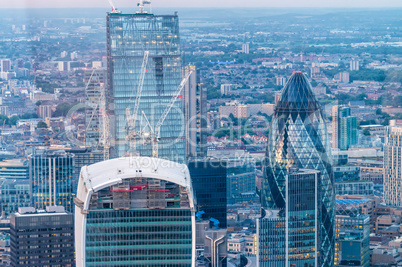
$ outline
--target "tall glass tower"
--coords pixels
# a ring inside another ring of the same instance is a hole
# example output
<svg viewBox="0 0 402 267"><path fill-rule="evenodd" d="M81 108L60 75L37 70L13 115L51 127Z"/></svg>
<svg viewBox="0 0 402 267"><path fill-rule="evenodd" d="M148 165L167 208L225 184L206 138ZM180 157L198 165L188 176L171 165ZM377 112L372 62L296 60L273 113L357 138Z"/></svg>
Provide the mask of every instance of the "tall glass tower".
<svg viewBox="0 0 402 267"><path fill-rule="evenodd" d="M173 15L164 15L158 16L146 13L124 14L117 12L107 14L107 41L108 71L107 75L108 85L108 111L111 118L110 125L112 130L111 157L123 157L133 146L128 143L128 129L133 126L127 124L126 108L129 108L131 115L134 111L134 105L137 93L145 52L149 53L139 106L137 120L134 132L151 131L149 125L154 128L175 92L181 81L182 77L179 30L179 23L177 14ZM159 149L159 157L183 163L185 156L185 134L183 114L183 99L179 97L170 111L160 130ZM139 152L141 156L152 156L152 144L137 136L135 143L135 151Z"/></svg>
<svg viewBox="0 0 402 267"><path fill-rule="evenodd" d="M287 178L290 168L310 169L319 171L321 176L319 184L321 185L318 215L319 213L319 238L317 239L319 252L318 266L333 266L334 256L334 185L329 142L325 125L320 106L313 93L306 76L300 72L295 72L283 89L280 99L275 108L269 140L262 196L262 204L265 211L278 210L276 217L288 216L285 211L287 204L286 191L289 186ZM260 247L265 245L263 240L260 236ZM260 262L265 256L260 255ZM264 233L264 226L260 232ZM268 264L263 266L273 266Z"/></svg>

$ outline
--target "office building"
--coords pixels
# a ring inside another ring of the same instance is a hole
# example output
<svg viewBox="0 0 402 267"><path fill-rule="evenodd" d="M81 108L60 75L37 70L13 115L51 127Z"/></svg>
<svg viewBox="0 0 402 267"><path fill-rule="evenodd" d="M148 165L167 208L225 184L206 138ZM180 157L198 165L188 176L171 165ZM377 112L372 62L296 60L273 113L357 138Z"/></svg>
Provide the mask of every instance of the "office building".
<svg viewBox="0 0 402 267"><path fill-rule="evenodd" d="M226 181L226 195L228 204L232 204L245 201L256 199L256 163L254 158L247 152L243 150L221 149L214 150L210 149L208 152L208 157L211 157L219 161L226 161L227 172Z"/></svg>
<svg viewBox="0 0 402 267"><path fill-rule="evenodd" d="M80 173L82 167L94 164L100 162L104 160L104 155L102 151L96 150L92 150L89 148L73 148L75 149L71 149L67 152L74 154L74 173L73 177L74 185L74 192L76 192L77 187Z"/></svg>
<svg viewBox="0 0 402 267"><path fill-rule="evenodd" d="M62 206L69 212L73 212L73 199L75 190L73 182L74 162L74 155L61 150L57 151L51 151L49 150L42 153L35 153L29 156L30 179L32 188L32 203L34 208L41 209L45 209L46 206Z"/></svg>
<svg viewBox="0 0 402 267"><path fill-rule="evenodd" d="M360 173L360 166L335 166L335 163L333 168L334 176L334 181L337 182L354 182L359 181L361 176Z"/></svg>
<svg viewBox="0 0 402 267"><path fill-rule="evenodd" d="M1 219L9 219L10 215L11 214L18 211L18 208L23 207L31 207L31 185L29 179L6 179L1 181L0 182L0 193L1 215Z"/></svg>
<svg viewBox="0 0 402 267"><path fill-rule="evenodd" d="M207 112L206 89L200 79L200 71L194 66L186 66L186 72L191 70L192 73L183 90L185 123L186 135L186 157L205 157L207 153L207 135L206 131L207 127Z"/></svg>
<svg viewBox="0 0 402 267"><path fill-rule="evenodd" d="M103 147L101 140L103 128L103 117L106 113L105 98L106 100L106 69L102 68L94 69L86 70L84 74L84 82L86 86L85 91L85 126L85 146L93 148Z"/></svg>
<svg viewBox="0 0 402 267"><path fill-rule="evenodd" d="M402 206L402 159L401 161L402 153L402 126L398 126L395 121L390 121L390 126L386 127L385 134L384 157L384 200L387 205Z"/></svg>
<svg viewBox="0 0 402 267"><path fill-rule="evenodd" d="M195 159L188 162L188 167L192 181L193 186L196 199L197 199L197 211L201 211L205 212L202 217L209 220L211 218L218 219L220 228L227 228L227 206L226 187L227 167L227 163L223 161L204 159Z"/></svg>
<svg viewBox="0 0 402 267"><path fill-rule="evenodd" d="M52 266L71 267L75 266L74 243L74 219L72 214L65 212L63 207L52 206L40 211L33 208L20 208L19 212L11 214L10 227L10 239L11 267L36 266Z"/></svg>
<svg viewBox="0 0 402 267"><path fill-rule="evenodd" d="M29 171L28 160L12 159L10 160L4 160L0 162L0 178L3 179L17 179L15 180L24 179L29 179Z"/></svg>
<svg viewBox="0 0 402 267"><path fill-rule="evenodd" d="M362 181L358 181L354 182L336 182L335 185L335 194L338 195L373 195L374 193L374 185L372 182Z"/></svg>
<svg viewBox="0 0 402 267"><path fill-rule="evenodd" d="M360 62L358 60L354 60L354 59L350 61L350 70L353 71L358 71L360 66Z"/></svg>
<svg viewBox="0 0 402 267"><path fill-rule="evenodd" d="M148 122L154 130L159 120L169 104L182 80L182 73L179 28L179 20L177 14L171 15L157 15L145 13L125 14L118 12L112 12L107 14L107 48L108 112L110 116L110 124L111 134L114 141L111 145L111 157L120 157L134 150L142 156L152 156L152 142L142 142L142 137L136 134L133 139L129 136L134 133L150 133ZM181 162L185 161L185 132L183 110L183 97L178 97L169 113L161 126L158 145L159 149L159 157ZM140 83L139 80L146 50L149 54L138 108L138 114L134 130L130 120L126 120L127 108L131 115L134 112L137 90Z"/></svg>
<svg viewBox="0 0 402 267"><path fill-rule="evenodd" d="M370 267L370 216L365 214L351 215L336 214L336 227L335 258L335 266L340 266L345 267L349 266Z"/></svg>
<svg viewBox="0 0 402 267"><path fill-rule="evenodd" d="M319 227L320 231L319 244L316 244L320 252L319 265L311 264L311 266L333 267L334 253L334 183L332 169L331 151L325 125L322 114L321 107L311 90L311 86L305 75L300 72L295 72L290 78L283 90L280 99L276 105L271 127L266 158L261 201L264 210L280 210L286 208L286 199L287 177L289 168L312 169L321 172L320 182L322 189L320 196L320 204L319 208L320 216ZM266 229L270 227L281 224L280 220L265 222L261 218L261 231L280 231L276 229ZM260 254L260 264L268 264L269 260L265 253L278 253L261 249ZM260 236L260 247L263 248L272 245L266 243L270 241Z"/></svg>
<svg viewBox="0 0 402 267"><path fill-rule="evenodd" d="M286 176L285 203L277 209L269 209L263 210L262 218L257 220L257 232L259 247L259 252L257 256L258 267L305 266L311 267L316 266L323 266L322 246L320 242L321 224L321 198L322 194L321 189L321 175L319 171L313 170L291 168Z"/></svg>
<svg viewBox="0 0 402 267"><path fill-rule="evenodd" d="M351 116L351 108L349 107L333 106L332 113L332 148L338 148L342 150L346 150L352 146L358 144L357 129L357 119L355 116Z"/></svg>
<svg viewBox="0 0 402 267"><path fill-rule="evenodd" d="M189 172L186 165L156 158L142 157L126 157L101 162L82 168L77 192L75 215L76 262L78 267L85 266L110 266L111 262L115 266L195 266L195 198Z"/></svg>

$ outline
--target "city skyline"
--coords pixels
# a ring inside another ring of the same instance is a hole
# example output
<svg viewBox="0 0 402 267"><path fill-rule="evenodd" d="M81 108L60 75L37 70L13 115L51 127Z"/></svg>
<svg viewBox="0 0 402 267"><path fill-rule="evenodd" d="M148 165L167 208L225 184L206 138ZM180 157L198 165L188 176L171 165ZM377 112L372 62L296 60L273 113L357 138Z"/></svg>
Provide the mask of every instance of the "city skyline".
<svg viewBox="0 0 402 267"><path fill-rule="evenodd" d="M235 8L248 7L302 7L325 8L361 8L402 7L401 1L397 0L376 1L372 0L367 1L363 0L354 0L353 2L345 0L335 1L330 1L308 0L304 1L288 0L281 1L277 0L268 2L259 0L253 0L245 2L240 0L232 1L228 0L216 1L211 0L201 1L192 1L176 0L170 1L154 0L152 3L153 7L163 8L174 7L181 7L226 8L237 7ZM109 7L108 1L89 0L84 3L78 0L64 1L39 0L32 3L29 1L21 0L11 2L2 4L2 8L54 8L95 7L104 8ZM137 7L137 2L135 1L121 0L114 0L113 2L116 7Z"/></svg>

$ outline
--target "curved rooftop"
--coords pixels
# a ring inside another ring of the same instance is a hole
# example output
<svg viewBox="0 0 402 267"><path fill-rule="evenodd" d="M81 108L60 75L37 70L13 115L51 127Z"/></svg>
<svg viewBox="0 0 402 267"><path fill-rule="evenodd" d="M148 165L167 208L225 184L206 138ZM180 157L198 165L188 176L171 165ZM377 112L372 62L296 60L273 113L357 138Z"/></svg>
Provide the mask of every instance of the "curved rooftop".
<svg viewBox="0 0 402 267"><path fill-rule="evenodd" d="M282 90L281 97L275 108L275 112L290 112L295 111L297 112L309 110L312 111L319 109L319 103L316 98L313 92L310 84L306 76L301 72L294 72Z"/></svg>

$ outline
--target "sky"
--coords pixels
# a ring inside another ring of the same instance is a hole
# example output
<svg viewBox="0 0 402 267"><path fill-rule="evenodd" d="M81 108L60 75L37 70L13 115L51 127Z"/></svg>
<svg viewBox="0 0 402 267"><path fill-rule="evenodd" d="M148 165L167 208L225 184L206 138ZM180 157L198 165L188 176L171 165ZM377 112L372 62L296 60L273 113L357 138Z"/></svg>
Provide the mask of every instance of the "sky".
<svg viewBox="0 0 402 267"><path fill-rule="evenodd" d="M319 8L336 7L343 8L354 7L352 8L358 7L362 8L366 7L371 8L402 7L402 0L152 0L152 6L155 7L212 7L293 7L297 8L302 7L315 7ZM105 8L109 7L108 0L10 0L0 0L0 8L55 8L94 7ZM117 8L122 7L135 7L138 0L112 0L114 4Z"/></svg>

